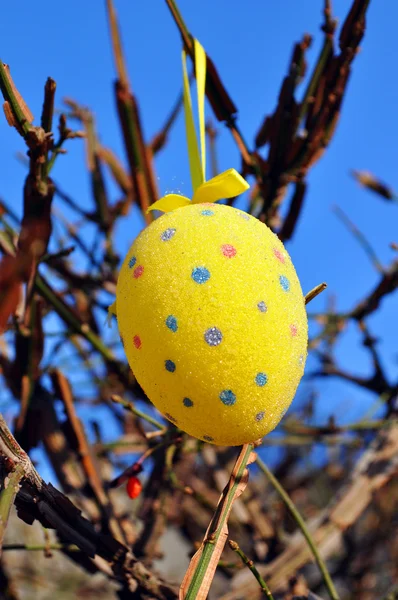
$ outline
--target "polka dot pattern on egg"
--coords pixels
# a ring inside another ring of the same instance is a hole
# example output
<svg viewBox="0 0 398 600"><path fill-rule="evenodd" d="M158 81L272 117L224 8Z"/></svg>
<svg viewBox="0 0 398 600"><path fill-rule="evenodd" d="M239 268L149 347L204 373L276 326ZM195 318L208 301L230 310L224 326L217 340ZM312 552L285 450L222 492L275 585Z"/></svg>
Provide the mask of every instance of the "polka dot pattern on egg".
<svg viewBox="0 0 398 600"><path fill-rule="evenodd" d="M285 260L283 252L276 248L274 248L273 251L276 258L283 264L285 264Z"/></svg>
<svg viewBox="0 0 398 600"><path fill-rule="evenodd" d="M258 302L257 306L260 311L260 312L265 313L267 311L267 307L264 301L259 301L261 302Z"/></svg>
<svg viewBox="0 0 398 600"><path fill-rule="evenodd" d="M239 445L259 439L276 427L293 398L305 366L308 334L304 300L299 281L287 251L275 235L262 223L249 215L228 205L210 204L184 206L158 218L140 233L130 249L119 275L116 294L117 320L128 360L135 376L149 398L166 418L188 433L206 442L223 445Z"/></svg>
<svg viewBox="0 0 398 600"><path fill-rule="evenodd" d="M135 279L137 279L141 277L144 271L144 267L142 265L138 265L134 270L133 274Z"/></svg>
<svg viewBox="0 0 398 600"><path fill-rule="evenodd" d="M233 245L229 244L223 244L221 248L223 255L228 258L232 258L235 256L237 252Z"/></svg>
<svg viewBox="0 0 398 600"><path fill-rule="evenodd" d="M257 386L262 387L267 383L268 379L266 375L266 374L261 372L256 375L255 381Z"/></svg>
<svg viewBox="0 0 398 600"><path fill-rule="evenodd" d="M176 231L176 229L172 228L167 228L161 235L161 240L164 241L168 241L175 235Z"/></svg>
<svg viewBox="0 0 398 600"><path fill-rule="evenodd" d="M205 332L204 336L206 343L210 346L218 346L221 342L223 338L221 331L217 328L215 327L211 327Z"/></svg>
<svg viewBox="0 0 398 600"><path fill-rule="evenodd" d="M235 404L236 400L236 397L232 390L223 390L220 394L220 398L223 403L227 406L231 406Z"/></svg>
<svg viewBox="0 0 398 600"><path fill-rule="evenodd" d="M178 325L176 317L172 315L169 315L166 320L166 325L168 328L170 330L175 333L178 329Z"/></svg>
<svg viewBox="0 0 398 600"><path fill-rule="evenodd" d="M174 362L168 359L165 362L165 367L168 372L173 373L175 372L176 368L176 366Z"/></svg>
<svg viewBox="0 0 398 600"><path fill-rule="evenodd" d="M290 290L290 283L287 277L283 275L282 274L279 278L279 281L282 288L285 292L289 292Z"/></svg>
<svg viewBox="0 0 398 600"><path fill-rule="evenodd" d="M201 284L206 283L210 278L210 273L207 268L203 267L195 267L192 271L192 278L196 283Z"/></svg>

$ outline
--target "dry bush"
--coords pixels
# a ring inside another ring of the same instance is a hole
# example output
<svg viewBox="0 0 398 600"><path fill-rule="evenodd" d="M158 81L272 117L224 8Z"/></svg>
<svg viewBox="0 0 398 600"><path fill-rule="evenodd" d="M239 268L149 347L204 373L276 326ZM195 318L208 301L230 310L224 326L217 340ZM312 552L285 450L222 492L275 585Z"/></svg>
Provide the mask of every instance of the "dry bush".
<svg viewBox="0 0 398 600"><path fill-rule="evenodd" d="M128 368L115 332L105 327L107 306L112 302L120 258L115 237L116 226L130 215L134 204L149 223L146 208L157 199L155 167L157 153L167 147L168 135L182 104L179 94L162 130L149 142L143 136L138 105L127 76L112 0L107 1L117 75L114 89L125 156L120 158L100 143L91 111L68 99L65 110L54 124L55 81L47 79L40 125L33 124L31 113L13 83L7 66L0 62L0 79L6 119L25 140L29 167L23 190L23 217L21 221L4 200L0 212L0 326L4 332L0 347L2 383L18 403L18 415L9 428L3 418L0 423L0 455L3 490L0 496L0 539L3 543L0 584L2 598L80 597L164 599L178 598L178 585L214 514L221 492L229 496L237 450L197 442L157 416ZM323 396L307 392L307 397L263 443L281 447L273 474L260 459L251 468L250 482L229 515L229 541L219 561L210 597L226 600L253 599L264 595L278 599L327 597L347 599L396 598L397 531L396 526L398 424L396 418L397 383L386 376L377 343L368 326L368 319L398 286L398 261L382 266L364 236L340 210L339 215L370 256L378 272L378 281L372 289L358 291L358 301L346 313L338 313L330 301L327 312L308 314L313 327L308 349L319 365L311 377L337 377L368 390L384 414L376 421L373 416L345 426L332 419L327 425L315 426L311 415ZM273 114L264 117L252 146L248 146L239 128L237 110L209 57L207 96L220 127L228 127L241 156L241 172L252 184L249 211L265 222L287 243L296 231L305 198L308 175L333 138L355 58L365 31L367 0L354 0L339 30L326 0L322 26L323 46L313 70L306 72L306 53L311 41L308 35L295 44ZM92 210L86 211L51 178L53 167L73 138L84 138L92 196ZM356 326L374 369L369 377L358 377L347 363L341 366L335 362L335 351L348 324ZM44 482L29 459L30 451L41 446L57 480L57 488ZM392 190L367 173L354 173L360 183L391 203L397 200ZM142 469L143 492L132 502L118 485ZM187 51L192 54L192 38L173 0L166 0ZM324 463L310 461L313 445L326 447ZM209 123L208 138L213 157L216 152L216 130ZM106 182L111 178L118 187L118 199L109 197ZM114 440L104 437L104 420L113 422ZM83 393L74 374L83 374L90 397ZM4 536L10 509L15 502L16 510ZM65 206L77 218L72 222L63 215ZM297 86L303 80L305 92L299 96Z"/></svg>

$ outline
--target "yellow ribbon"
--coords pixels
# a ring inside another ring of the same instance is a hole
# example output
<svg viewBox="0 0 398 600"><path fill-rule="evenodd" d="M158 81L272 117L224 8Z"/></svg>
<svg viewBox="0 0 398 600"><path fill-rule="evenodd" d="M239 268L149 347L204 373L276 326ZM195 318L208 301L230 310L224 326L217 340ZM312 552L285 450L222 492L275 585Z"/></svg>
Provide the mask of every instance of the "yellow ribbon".
<svg viewBox="0 0 398 600"><path fill-rule="evenodd" d="M239 195L251 187L235 169L228 169L206 182L205 176L206 158L205 129L205 109L206 53L198 40L194 39L194 52L197 89L197 95L200 150L198 143L195 127L188 74L186 63L186 51L182 50L183 90L186 134L193 192L192 202L188 197L176 194L167 194L149 207L148 211L157 210L164 212L169 212L177 208L194 203L213 203L225 198L229 198Z"/></svg>

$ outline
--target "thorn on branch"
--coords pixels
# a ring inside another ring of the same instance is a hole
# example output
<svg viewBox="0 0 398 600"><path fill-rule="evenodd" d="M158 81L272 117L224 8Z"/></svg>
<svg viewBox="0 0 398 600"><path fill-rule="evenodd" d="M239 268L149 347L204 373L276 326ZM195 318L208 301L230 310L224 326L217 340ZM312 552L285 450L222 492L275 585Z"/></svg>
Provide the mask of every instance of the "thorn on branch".
<svg viewBox="0 0 398 600"><path fill-rule="evenodd" d="M324 282L315 287L311 290L305 295L305 303L306 305L310 302L327 288L327 284Z"/></svg>

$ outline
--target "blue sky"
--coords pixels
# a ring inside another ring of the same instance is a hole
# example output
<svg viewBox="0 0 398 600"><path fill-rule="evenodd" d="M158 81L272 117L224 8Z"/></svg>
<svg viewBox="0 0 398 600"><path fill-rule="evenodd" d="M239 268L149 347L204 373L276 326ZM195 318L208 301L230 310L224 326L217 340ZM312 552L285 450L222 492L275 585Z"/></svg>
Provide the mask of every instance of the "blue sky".
<svg viewBox="0 0 398 600"><path fill-rule="evenodd" d="M330 290L311 304L312 312L324 309L328 293L335 294L338 310L346 310L367 294L379 277L361 248L331 211L332 205L339 205L364 233L386 266L395 257L388 243L398 241L397 230L398 208L359 188L349 175L351 168L370 170L394 187L398 188L396 171L398 128L396 109L398 102L396 32L398 4L392 0L371 3L368 13L368 28L359 54L355 61L337 132L327 153L310 173L308 194L296 236L288 246L305 292L321 281L327 281ZM15 82L39 123L45 79L51 75L57 82L57 107L62 108L62 97L69 96L94 110L101 141L125 160L117 119L113 91L114 70L104 2L70 0L62 6L46 0L35 3L5 3L0 24L1 59L9 65ZM214 61L228 90L239 109L239 125L250 145L264 116L273 111L294 43L308 32L315 37L307 56L309 71L316 60L322 40L321 27L323 2L316 0L286 0L282 2L223 0L180 0L179 7L191 31L201 42ZM142 2L115 0L132 86L139 102L146 139L150 140L162 125L181 87L180 37L163 0L146 0ZM156 159L159 192L176 191L189 195L190 189L183 121L181 116L171 134L168 147ZM16 153L23 150L23 140L1 119L0 124L0 196L21 213L24 168L15 158ZM360 416L375 398L350 385L332 380L317 384L322 399L316 417L319 422L336 412L339 421L350 421ZM54 177L64 190L85 207L91 206L90 186L85 168L84 147L82 141L70 141L67 155L57 161ZM397 375L397 293L383 302L382 310L368 321L372 333L379 337L384 364L390 376ZM352 325L342 340L337 355L342 365L361 374L369 373L371 367L367 353L359 346L357 332ZM241 166L239 156L228 130L218 123L219 169ZM133 211L118 230L118 247L123 256L140 226ZM334 0L334 14L341 24L350 3L345 0ZM114 200L118 199L115 188L108 184ZM300 393L304 393L308 384L303 382Z"/></svg>

